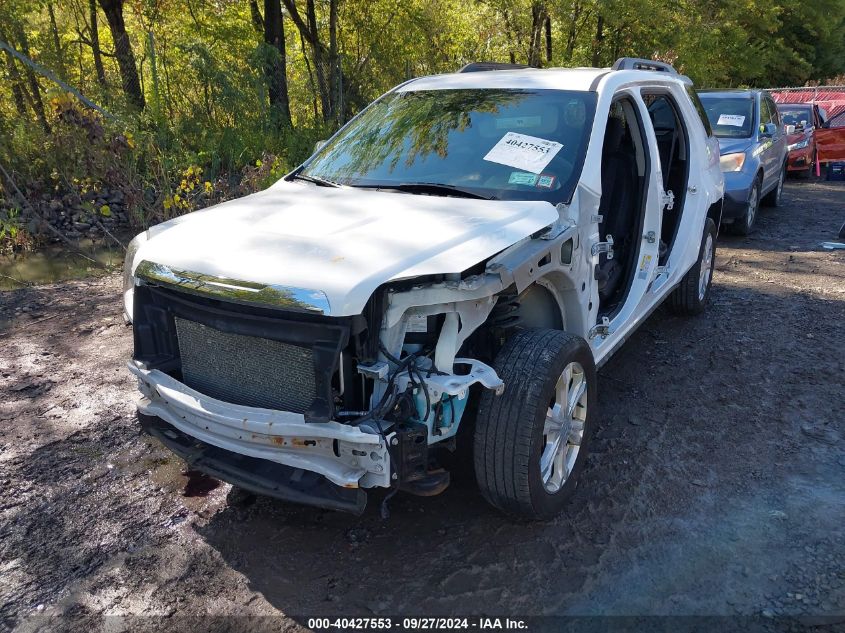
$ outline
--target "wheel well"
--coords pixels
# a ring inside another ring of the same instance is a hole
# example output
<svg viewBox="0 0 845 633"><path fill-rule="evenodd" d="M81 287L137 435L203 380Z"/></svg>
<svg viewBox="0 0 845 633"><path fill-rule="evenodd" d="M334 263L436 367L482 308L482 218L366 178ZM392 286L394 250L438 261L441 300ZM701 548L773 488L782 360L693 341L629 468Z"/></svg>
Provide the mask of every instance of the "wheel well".
<svg viewBox="0 0 845 633"><path fill-rule="evenodd" d="M565 320L562 305L551 284L543 279L539 279L523 291L517 298L521 323L525 327L563 330L565 326Z"/></svg>
<svg viewBox="0 0 845 633"><path fill-rule="evenodd" d="M724 197L715 202L710 205L707 212L707 217L711 218L714 222L718 231L721 224L721 220L722 216Z"/></svg>

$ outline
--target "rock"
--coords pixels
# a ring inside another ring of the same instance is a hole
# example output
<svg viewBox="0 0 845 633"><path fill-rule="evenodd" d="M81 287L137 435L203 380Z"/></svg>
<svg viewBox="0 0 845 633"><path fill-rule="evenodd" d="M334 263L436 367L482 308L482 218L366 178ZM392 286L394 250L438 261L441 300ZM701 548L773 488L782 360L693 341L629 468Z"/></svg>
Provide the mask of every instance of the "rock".
<svg viewBox="0 0 845 633"><path fill-rule="evenodd" d="M350 528L346 533L347 542L356 544L365 542L369 539L370 533L367 528L359 527L361 528Z"/></svg>

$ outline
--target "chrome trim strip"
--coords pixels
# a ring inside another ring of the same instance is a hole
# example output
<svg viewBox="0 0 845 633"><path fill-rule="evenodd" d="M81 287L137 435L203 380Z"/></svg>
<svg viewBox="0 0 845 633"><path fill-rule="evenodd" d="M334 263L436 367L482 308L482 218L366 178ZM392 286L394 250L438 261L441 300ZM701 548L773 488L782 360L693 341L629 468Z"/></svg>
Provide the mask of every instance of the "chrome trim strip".
<svg viewBox="0 0 845 633"><path fill-rule="evenodd" d="M214 276L196 272L179 270L143 259L135 270L135 276L147 282L161 285L192 294L238 303L327 315L331 314L330 304L325 293L321 291L278 285L269 285Z"/></svg>

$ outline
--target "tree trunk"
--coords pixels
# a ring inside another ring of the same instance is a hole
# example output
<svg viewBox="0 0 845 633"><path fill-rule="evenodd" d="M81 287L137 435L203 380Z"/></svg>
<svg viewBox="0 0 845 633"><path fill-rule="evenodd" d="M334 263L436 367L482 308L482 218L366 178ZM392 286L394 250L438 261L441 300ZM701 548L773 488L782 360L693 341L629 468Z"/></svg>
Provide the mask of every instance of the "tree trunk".
<svg viewBox="0 0 845 633"><path fill-rule="evenodd" d="M53 46L55 50L57 65L56 72L62 80L67 81L67 76L64 57L64 52L61 46L59 34L52 2L47 2L47 6L50 23Z"/></svg>
<svg viewBox="0 0 845 633"><path fill-rule="evenodd" d="M599 67L601 59L601 49L604 38L604 24L603 15L598 15L597 20L596 33L593 41L592 62L592 67Z"/></svg>
<svg viewBox="0 0 845 633"><path fill-rule="evenodd" d="M123 91L129 103L139 109L144 109L145 101L141 88L134 55L125 25L123 14L124 0L99 0L100 5L106 16L115 46L115 52L121 76Z"/></svg>
<svg viewBox="0 0 845 633"><path fill-rule="evenodd" d="M332 115L339 123L342 115L340 111L340 91L341 75L339 65L337 38L338 6L338 0L329 0L330 6L329 29L330 42L329 45L329 68L330 72L329 77L330 84L329 89L329 97L331 106Z"/></svg>
<svg viewBox="0 0 845 633"><path fill-rule="evenodd" d="M27 113L25 100L20 73L19 73L13 57L8 51L5 51L6 68L11 86L11 90L16 109L19 115L25 117ZM10 41L0 29L0 39L6 42Z"/></svg>
<svg viewBox="0 0 845 633"><path fill-rule="evenodd" d="M300 42L309 80L309 84L311 88L311 93L312 97L314 118L316 120L319 114L318 101L318 91L315 84L314 77L306 48L305 41L301 31L300 32Z"/></svg>
<svg viewBox="0 0 845 633"><path fill-rule="evenodd" d="M326 52L324 46L319 39L319 32L317 27L315 3L314 0L306 0L306 16L308 28L312 35L312 56L314 64L318 87L323 118L326 122L332 119L332 110L329 89L330 79L327 78L327 73Z"/></svg>
<svg viewBox="0 0 845 633"><path fill-rule="evenodd" d="M92 51L97 79L103 89L108 87L105 75L99 40L97 6L96 0L89 0L90 28L90 38Z"/></svg>
<svg viewBox="0 0 845 633"><path fill-rule="evenodd" d="M509 51L509 60L511 64L516 64L516 58L514 50L514 41L513 30L511 25L510 14L506 8L503 13L505 22L505 28Z"/></svg>
<svg viewBox="0 0 845 633"><path fill-rule="evenodd" d="M265 68L269 90L269 100L278 120L280 126L290 126L291 122L287 81L286 76L286 54L283 17L280 0L264 0L264 42L274 49L272 59L268 59Z"/></svg>
<svg viewBox="0 0 845 633"><path fill-rule="evenodd" d="M578 22L582 11L582 7L580 0L576 0L573 5L565 50L564 59L569 64L572 60L577 34Z"/></svg>
<svg viewBox="0 0 845 633"><path fill-rule="evenodd" d="M551 21L551 17L547 15L545 23L546 52L546 61L551 63L552 59L552 38Z"/></svg>
<svg viewBox="0 0 845 633"><path fill-rule="evenodd" d="M304 20L297 7L295 0L282 0L292 20L299 30L301 37L305 39L311 47L313 64L323 117L324 121L332 121L336 115L332 94L332 83L338 86L343 84L343 74L337 59L338 53L336 44L338 0L330 0L330 43L328 49L321 40L317 22L315 4L314 0L306 0L306 11ZM335 37L334 51L332 51L331 37Z"/></svg>
<svg viewBox="0 0 845 633"><path fill-rule="evenodd" d="M50 132L50 127L46 120L45 112L41 95L41 89L34 71L27 65L25 72L30 93L32 107L45 132ZM20 52L28 58L32 59L29 49L28 42L24 29L18 24L16 29L20 47Z"/></svg>
<svg viewBox="0 0 845 633"><path fill-rule="evenodd" d="M263 19L258 6L257 0L249 0L250 13L251 19L252 24L256 32L263 33L265 28Z"/></svg>
<svg viewBox="0 0 845 633"><path fill-rule="evenodd" d="M541 53L543 46L543 35L544 25L548 16L547 10L544 4L540 2L534 2L532 5L532 23L530 37L528 56L528 65L532 67L541 67Z"/></svg>

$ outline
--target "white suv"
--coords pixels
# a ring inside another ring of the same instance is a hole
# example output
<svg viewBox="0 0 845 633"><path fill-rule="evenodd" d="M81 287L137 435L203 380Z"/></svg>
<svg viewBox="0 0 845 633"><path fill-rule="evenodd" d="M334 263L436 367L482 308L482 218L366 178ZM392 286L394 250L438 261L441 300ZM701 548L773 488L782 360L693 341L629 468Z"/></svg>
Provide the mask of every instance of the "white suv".
<svg viewBox="0 0 845 633"><path fill-rule="evenodd" d="M134 327L134 358L130 364L143 396L138 406L142 427L198 469L243 488L294 502L355 512L363 511L369 489L436 495L450 483L441 458L473 459L479 487L489 503L510 514L536 519L556 514L574 489L597 418L596 370L664 299L678 313L701 313L708 298L724 190L717 141L708 136L691 82L663 63L624 58L611 69L525 69L473 63L457 73L413 79L386 93L341 129L306 162L267 190L157 225L133 240L125 264L125 307Z"/></svg>

